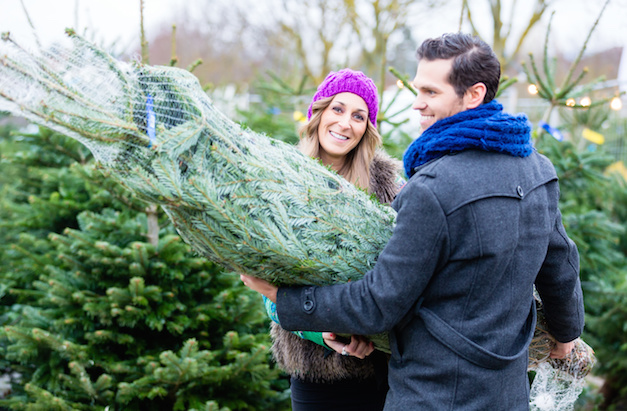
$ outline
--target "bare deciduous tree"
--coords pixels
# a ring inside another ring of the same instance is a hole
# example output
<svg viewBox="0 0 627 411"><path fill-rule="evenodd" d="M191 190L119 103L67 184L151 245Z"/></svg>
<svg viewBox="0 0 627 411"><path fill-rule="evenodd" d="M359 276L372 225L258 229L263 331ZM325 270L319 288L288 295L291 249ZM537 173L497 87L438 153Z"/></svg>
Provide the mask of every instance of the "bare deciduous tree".
<svg viewBox="0 0 627 411"><path fill-rule="evenodd" d="M462 0L462 4L460 20L460 29L465 21L470 25L473 34L478 35L491 44L501 63L503 71L506 71L517 57L526 39L533 28L540 20L554 0L534 0L521 3L516 0L504 2L500 0L487 0L492 24L492 42L489 41L489 36L478 30L473 11L477 2L471 7L471 0ZM518 30L514 31L515 25Z"/></svg>

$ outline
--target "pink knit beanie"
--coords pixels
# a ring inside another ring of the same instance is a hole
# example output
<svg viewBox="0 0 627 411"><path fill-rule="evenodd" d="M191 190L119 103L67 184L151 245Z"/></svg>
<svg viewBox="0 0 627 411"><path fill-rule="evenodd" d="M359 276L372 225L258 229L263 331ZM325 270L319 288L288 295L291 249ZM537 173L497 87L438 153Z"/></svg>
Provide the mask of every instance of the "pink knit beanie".
<svg viewBox="0 0 627 411"><path fill-rule="evenodd" d="M316 92L308 109L307 117L308 121L312 115L312 109L313 103L323 98L330 97L343 92L348 92L353 93L361 97L365 102L368 108L369 114L369 119L376 128L377 124L376 120L378 111L378 95L376 86L372 80L360 71L356 71L346 68L336 72L330 72L324 80L318 87Z"/></svg>

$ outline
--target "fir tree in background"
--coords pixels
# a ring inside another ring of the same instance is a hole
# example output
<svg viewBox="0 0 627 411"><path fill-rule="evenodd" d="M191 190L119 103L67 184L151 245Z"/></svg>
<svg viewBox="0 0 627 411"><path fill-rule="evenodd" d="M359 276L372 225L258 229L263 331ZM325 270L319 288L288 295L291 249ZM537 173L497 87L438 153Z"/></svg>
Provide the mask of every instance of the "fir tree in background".
<svg viewBox="0 0 627 411"><path fill-rule="evenodd" d="M39 274L31 265L19 263L20 238L30 239L30 247L22 250L33 255L44 254L51 249L51 244L44 240L50 231L58 232L66 227L76 227L76 215L81 211L99 207L97 199L90 199L86 191L85 183L69 172L68 166L76 161L83 162L90 156L89 152L78 144L64 137L44 129L35 134L22 133L18 138L12 139L7 138L13 128L7 126L2 131L0 142L1 153L0 168L0 179L2 186L0 201L0 253L3 263L0 269L2 273L2 286L6 289L2 299L1 312L22 301L18 295L6 291L13 288L28 288Z"/></svg>
<svg viewBox="0 0 627 411"><path fill-rule="evenodd" d="M627 183L621 176L607 173L606 169L614 160L604 152L603 146L595 151L581 150L569 142L560 142L542 132L536 143L538 150L549 157L555 166L560 182L561 194L560 203L564 224L569 234L580 250L580 265L586 315L586 326L583 337L594 349L598 361L593 373L604 377L605 381L602 391L605 397L602 409L627 399L627 354L624 348L627 342L624 326L627 322L627 257L624 246L624 240L627 229ZM582 395L581 401L600 402Z"/></svg>
<svg viewBox="0 0 627 411"><path fill-rule="evenodd" d="M159 242L153 246L147 236L148 219L145 205L95 169L86 150L77 142L41 128L35 133L10 142L5 137L0 176L10 172L14 181L4 180L0 211L2 230L0 281L3 285L0 354L5 371L18 372L19 378L13 382L12 391L0 404L11 409L99 409L140 410L156 409L250 410L281 409L287 407L286 383L280 380L278 371L271 368L266 320L259 298L240 283L235 275L222 272L216 265L196 256L177 236L165 215L159 214Z"/></svg>
<svg viewBox="0 0 627 411"><path fill-rule="evenodd" d="M600 18L600 14L561 85L556 82L555 60L548 57L549 24L545 41L542 71L535 62L534 56L530 54L530 69L522 63L529 80L538 86L539 95L550 104L542 119L548 121L553 110L558 106L564 123L563 129L568 130L571 136L571 142L559 142L543 131L539 131L536 147L551 159L558 173L561 191L560 207L566 229L579 248L581 276L586 314L586 326L583 337L595 350L598 361L595 372L605 378L600 391L604 396L600 409L611 407L622 409L627 402L627 339L624 326L627 322L627 255L625 251L624 242L627 226L625 218L626 212L627 185L622 176L607 173L608 167L615 160L607 154L603 145L592 145L590 151L582 132L583 126L599 130L609 117L608 97L598 98L588 106L573 104L576 98L591 92L600 78L584 84L580 84L588 71L584 69L576 76L578 64L586 49L588 42ZM601 14L609 2L605 1Z"/></svg>

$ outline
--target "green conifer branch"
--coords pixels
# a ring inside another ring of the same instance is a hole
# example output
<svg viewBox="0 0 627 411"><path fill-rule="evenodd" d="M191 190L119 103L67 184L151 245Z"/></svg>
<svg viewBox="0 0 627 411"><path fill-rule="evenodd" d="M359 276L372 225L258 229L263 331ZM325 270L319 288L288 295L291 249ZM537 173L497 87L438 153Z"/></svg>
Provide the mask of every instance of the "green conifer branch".
<svg viewBox="0 0 627 411"><path fill-rule="evenodd" d="M542 77L540 73L535 60L532 53L529 53L530 62L533 73L533 77L534 83L537 87L539 95L550 102L554 102L554 97L553 90L549 87L547 83Z"/></svg>

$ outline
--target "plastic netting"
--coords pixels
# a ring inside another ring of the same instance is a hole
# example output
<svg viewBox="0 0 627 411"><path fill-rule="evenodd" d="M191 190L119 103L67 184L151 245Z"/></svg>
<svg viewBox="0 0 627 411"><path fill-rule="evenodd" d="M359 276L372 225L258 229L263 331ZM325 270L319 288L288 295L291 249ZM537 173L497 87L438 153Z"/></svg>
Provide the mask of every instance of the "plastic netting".
<svg viewBox="0 0 627 411"><path fill-rule="evenodd" d="M0 45L0 108L75 138L89 148L102 167L137 196L149 202L162 205L182 236L196 251L233 271L244 272L283 284L326 284L358 278L370 269L392 232L396 214L318 162L300 153L295 147L242 128L217 110L192 74L182 69L122 62L72 33L68 47L55 46L47 50L25 50L6 35Z"/></svg>
<svg viewBox="0 0 627 411"><path fill-rule="evenodd" d="M190 73L184 70L122 62L77 36L73 36L70 44L57 44L48 49L26 50L4 33L0 48L3 75L0 79L0 109L19 114L35 122L57 130L78 140L90 149L98 161L109 167L120 167L116 164L126 161L131 157L139 163L146 163L151 152L144 148L163 146L177 137L166 132L184 124L191 125L208 121L228 130L234 125L211 106L206 95L198 85L198 80ZM191 145L194 135L190 135L187 146L184 141L176 141L180 153Z"/></svg>
<svg viewBox="0 0 627 411"><path fill-rule="evenodd" d="M163 207L183 239L202 255L230 270L243 272L282 284L330 284L359 278L373 266L377 257L389 239L394 225L395 211L380 204L319 163L303 155L294 147L242 128L219 112L191 73L180 69L122 62L69 31L71 41L67 45L57 45L45 50L25 50L6 33L0 42L0 111L7 111L76 139L89 148L102 167L137 196ZM579 383L595 362L592 350L580 339L577 354L562 362L548 359L552 342L540 318L529 356L530 368L538 371L532 390L532 405L546 407L551 400L564 404L574 401L581 390ZM387 339L376 340L377 348L388 352Z"/></svg>
<svg viewBox="0 0 627 411"><path fill-rule="evenodd" d="M215 108L195 76L183 69L122 62L70 31L68 43L45 49L26 50L6 34L0 42L0 108L76 139L87 147L107 173L139 198L161 205L183 239L198 253L231 271L246 273L280 284L330 284L358 279L371 269L392 233L396 215L393 209L378 202L317 161L305 156L293 146L240 127ZM371 336L378 349L388 351L387 336Z"/></svg>
<svg viewBox="0 0 627 411"><path fill-rule="evenodd" d="M536 299L537 319L535 334L529 348L529 365L528 369L536 373L530 391L530 409L536 411L569 411L573 409L575 402L581 393L585 385L585 377L590 373L596 362L596 358L591 347L580 338L576 338L573 351L565 359L554 359L549 357L551 349L555 346L555 340L549 333L540 298L534 290Z"/></svg>
<svg viewBox="0 0 627 411"><path fill-rule="evenodd" d="M585 385L585 381L583 377L579 377L554 367L549 362L544 362L535 367L536 374L530 390L530 409L534 411L569 411L574 409L574 404L581 393Z"/></svg>

